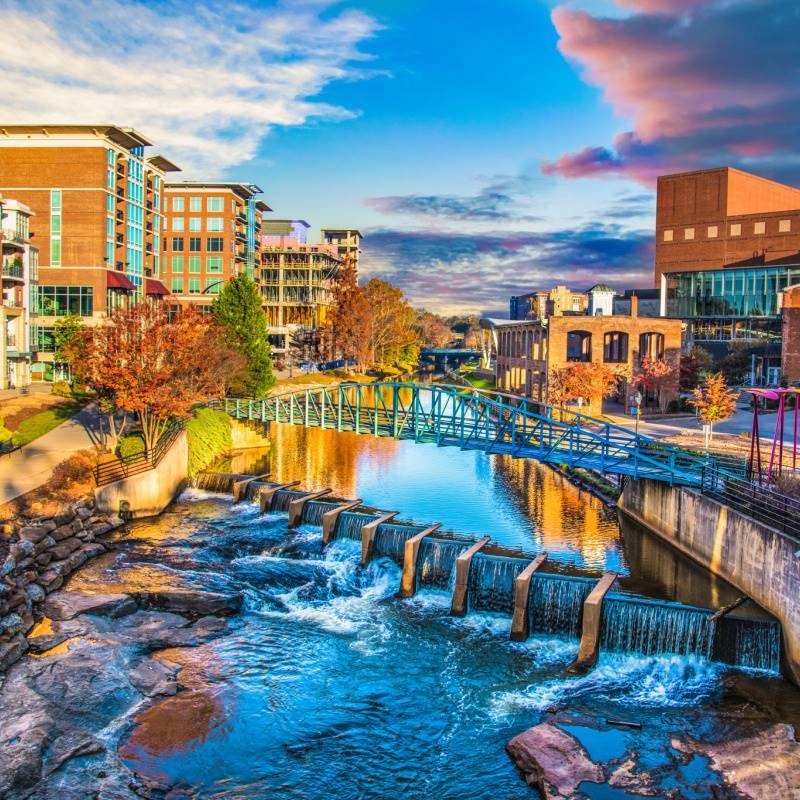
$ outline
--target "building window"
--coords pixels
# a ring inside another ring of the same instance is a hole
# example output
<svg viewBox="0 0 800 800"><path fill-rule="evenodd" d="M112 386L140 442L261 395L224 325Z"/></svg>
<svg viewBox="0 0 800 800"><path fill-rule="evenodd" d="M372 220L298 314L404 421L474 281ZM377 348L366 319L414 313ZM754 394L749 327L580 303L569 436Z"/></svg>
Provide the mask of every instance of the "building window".
<svg viewBox="0 0 800 800"><path fill-rule="evenodd" d="M189 230L192 232L198 232L202 230L202 221L200 217L191 217L189 220Z"/></svg>
<svg viewBox="0 0 800 800"><path fill-rule="evenodd" d="M654 332L647 332L641 334L639 338L639 361L640 365L646 357L652 361L657 360L662 360L664 356L664 338L663 334Z"/></svg>
<svg viewBox="0 0 800 800"><path fill-rule="evenodd" d="M200 294L200 278L189 278L188 285L188 290L190 294Z"/></svg>
<svg viewBox="0 0 800 800"><path fill-rule="evenodd" d="M190 203L189 210L192 212L198 212L202 211L202 197L190 197Z"/></svg>
<svg viewBox="0 0 800 800"><path fill-rule="evenodd" d="M50 191L50 266L61 266L61 233L62 191L57 189Z"/></svg>
<svg viewBox="0 0 800 800"><path fill-rule="evenodd" d="M730 229L730 236L736 237L741 235L741 224L735 223L736 224L731 224Z"/></svg>
<svg viewBox="0 0 800 800"><path fill-rule="evenodd" d="M189 252L200 252L202 248L201 247L201 237L189 237Z"/></svg>
<svg viewBox="0 0 800 800"><path fill-rule="evenodd" d="M200 256L189 256L188 260L189 272L192 273L200 273L201 269L201 261Z"/></svg>
<svg viewBox="0 0 800 800"><path fill-rule="evenodd" d="M760 235L765 234L766 225L765 221L754 222L754 235Z"/></svg>
<svg viewBox="0 0 800 800"><path fill-rule="evenodd" d="M55 347L54 328L46 327L38 327L35 329L36 335L36 340L39 352L51 353L55 352Z"/></svg>
<svg viewBox="0 0 800 800"><path fill-rule="evenodd" d="M179 232L183 232L185 229L185 221L183 217L175 217L172 221L172 227L173 231Z"/></svg>
<svg viewBox="0 0 800 800"><path fill-rule="evenodd" d="M221 217L208 217L207 220L207 232L223 232L224 228L224 219Z"/></svg>
<svg viewBox="0 0 800 800"><path fill-rule="evenodd" d="M182 273L184 270L184 256L172 256L171 261L171 271L174 273Z"/></svg>
<svg viewBox="0 0 800 800"><path fill-rule="evenodd" d="M708 226L707 232L708 238L717 238L718 234L718 226Z"/></svg>
<svg viewBox="0 0 800 800"><path fill-rule="evenodd" d="M50 249L50 266L60 266L61 262L61 243L60 239L52 239Z"/></svg>
<svg viewBox="0 0 800 800"><path fill-rule="evenodd" d="M210 294L219 294L222 282L217 278L206 278L205 293Z"/></svg>
<svg viewBox="0 0 800 800"><path fill-rule="evenodd" d="M208 197L207 200L207 212L224 212L224 197Z"/></svg>
<svg viewBox="0 0 800 800"><path fill-rule="evenodd" d="M684 240L693 240L695 236L695 230L692 226L692 228L686 228L684 231Z"/></svg>
<svg viewBox="0 0 800 800"><path fill-rule="evenodd" d="M223 237L207 237L207 245L206 250L209 252L223 252L223 247L224 241Z"/></svg>
<svg viewBox="0 0 800 800"><path fill-rule="evenodd" d="M184 237L173 237L172 240L172 248L171 248L173 252L182 252L184 249Z"/></svg>
<svg viewBox="0 0 800 800"><path fill-rule="evenodd" d="M623 332L610 332L605 334L604 339L604 362L609 363L626 363L628 359L628 334Z"/></svg>
<svg viewBox="0 0 800 800"><path fill-rule="evenodd" d="M206 261L206 272L211 273L222 273L223 260L222 256L207 256Z"/></svg>
<svg viewBox="0 0 800 800"><path fill-rule="evenodd" d="M91 286L38 286L38 305L40 312L43 316L64 316L72 314L83 316L91 316L93 309L93 290Z"/></svg>
<svg viewBox="0 0 800 800"><path fill-rule="evenodd" d="M173 212L185 212L185 198L181 197L174 197L172 200L172 208Z"/></svg>
<svg viewBox="0 0 800 800"><path fill-rule="evenodd" d="M567 336L567 361L586 362L591 362L592 338L591 333L584 331L570 331Z"/></svg>
<svg viewBox="0 0 800 800"><path fill-rule="evenodd" d="M779 233L786 233L791 231L791 220L787 219L788 220L779 220L778 227Z"/></svg>
<svg viewBox="0 0 800 800"><path fill-rule="evenodd" d="M171 292L180 294L183 293L183 277L173 277L171 284Z"/></svg>
<svg viewBox="0 0 800 800"><path fill-rule="evenodd" d="M663 241L665 242L669 242L673 241L673 230L664 230L663 233Z"/></svg>

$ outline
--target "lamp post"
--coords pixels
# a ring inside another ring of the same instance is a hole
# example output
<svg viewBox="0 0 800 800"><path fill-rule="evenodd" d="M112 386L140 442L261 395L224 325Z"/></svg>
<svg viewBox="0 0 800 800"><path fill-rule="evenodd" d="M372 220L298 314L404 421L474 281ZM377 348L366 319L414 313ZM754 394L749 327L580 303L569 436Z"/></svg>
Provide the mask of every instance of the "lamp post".
<svg viewBox="0 0 800 800"><path fill-rule="evenodd" d="M641 391L637 390L636 394L634 396L634 402L636 407L635 430L635 434L638 438L639 432L639 424L641 405L643 397Z"/></svg>

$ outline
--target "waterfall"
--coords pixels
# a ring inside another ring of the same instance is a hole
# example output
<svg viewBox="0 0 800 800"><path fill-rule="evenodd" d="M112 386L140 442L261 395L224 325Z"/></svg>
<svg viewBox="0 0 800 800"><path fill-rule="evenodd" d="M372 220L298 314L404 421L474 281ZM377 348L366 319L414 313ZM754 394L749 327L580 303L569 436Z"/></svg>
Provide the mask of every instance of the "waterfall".
<svg viewBox="0 0 800 800"><path fill-rule="evenodd" d="M306 492L281 489L275 492L273 496L270 511L274 513L278 512L288 513L289 505L293 499L304 496Z"/></svg>
<svg viewBox="0 0 800 800"><path fill-rule="evenodd" d="M447 589L451 587L455 578L455 562L458 556L469 544L464 542L438 539L428 537L422 540L417 563L417 581L419 586L428 586L440 589Z"/></svg>
<svg viewBox="0 0 800 800"><path fill-rule="evenodd" d="M746 618L730 615L722 617L717 623L717 635L714 647L714 659L742 667L780 672L781 646L781 629L778 620Z"/></svg>
<svg viewBox="0 0 800 800"><path fill-rule="evenodd" d="M339 515L334 533L336 539L349 539L361 542L362 528L379 517L377 515L351 511L343 511Z"/></svg>
<svg viewBox="0 0 800 800"><path fill-rule="evenodd" d="M537 572L532 579L529 594L529 609L530 629L532 633L567 634L580 637L583 603L597 581L591 579Z"/></svg>
<svg viewBox="0 0 800 800"><path fill-rule="evenodd" d="M498 556L491 556L478 552L473 557L470 569L468 599L470 608L513 614L514 579L522 572L529 562L524 559Z"/></svg>
<svg viewBox="0 0 800 800"><path fill-rule="evenodd" d="M253 502L259 502L261 492L264 488L268 488L271 484L261 481L253 481L247 486L246 495L246 499Z"/></svg>
<svg viewBox="0 0 800 800"><path fill-rule="evenodd" d="M310 500L303 506L302 519L303 524L321 526L324 513L336 507L339 503L321 500Z"/></svg>
<svg viewBox="0 0 800 800"><path fill-rule="evenodd" d="M205 472L200 472L192 478L191 485L196 488L211 492L232 494L234 482L245 479L252 476L245 474Z"/></svg>
<svg viewBox="0 0 800 800"><path fill-rule="evenodd" d="M673 603L626 596L619 593L609 593L604 600L601 633L601 648L613 651L634 652L649 655L668 653L683 655L696 655L711 658L714 644L715 623L709 621L710 610Z"/></svg>
<svg viewBox="0 0 800 800"><path fill-rule="evenodd" d="M388 522L379 525L376 534L374 552L375 556L387 556L401 567L404 559L405 542L411 537L422 531L425 527Z"/></svg>

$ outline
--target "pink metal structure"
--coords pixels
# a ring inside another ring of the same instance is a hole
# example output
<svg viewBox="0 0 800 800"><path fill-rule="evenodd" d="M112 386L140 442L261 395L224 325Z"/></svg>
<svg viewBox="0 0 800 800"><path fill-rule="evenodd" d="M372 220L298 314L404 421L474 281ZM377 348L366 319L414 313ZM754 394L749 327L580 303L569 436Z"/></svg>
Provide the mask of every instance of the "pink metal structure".
<svg viewBox="0 0 800 800"><path fill-rule="evenodd" d="M753 418L748 475L752 480L754 474L760 484L763 476L762 455L759 434L758 411L758 398L778 401L778 411L770 454L770 459L766 477L767 481L771 481L774 475L780 475L783 468L786 399L790 395L795 395L795 401L792 446L792 468L797 469L798 427L800 407L800 388L790 388L762 389L755 388L744 390L753 395Z"/></svg>

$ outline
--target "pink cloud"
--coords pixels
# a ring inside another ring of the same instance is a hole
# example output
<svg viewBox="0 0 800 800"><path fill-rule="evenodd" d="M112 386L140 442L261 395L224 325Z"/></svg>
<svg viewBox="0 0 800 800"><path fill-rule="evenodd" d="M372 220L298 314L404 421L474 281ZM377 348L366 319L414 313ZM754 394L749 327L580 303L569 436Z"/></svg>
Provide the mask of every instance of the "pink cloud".
<svg viewBox="0 0 800 800"><path fill-rule="evenodd" d="M800 64L796 55L796 42L800 32L800 11L779 0L740 0L723 4L688 0L619 0L639 12L623 18L600 18L583 11L559 7L551 15L560 37L559 49L578 66L584 80L603 89L603 96L619 116L632 120L633 129L617 135L611 145L590 144L543 166L544 173L573 177L621 173L649 183L660 172L731 163L755 169L763 161L767 170L780 175L782 164L791 169L800 119ZM769 43L760 58L757 42Z"/></svg>

